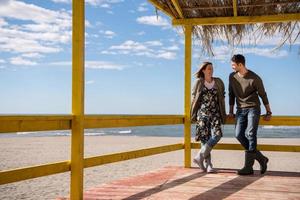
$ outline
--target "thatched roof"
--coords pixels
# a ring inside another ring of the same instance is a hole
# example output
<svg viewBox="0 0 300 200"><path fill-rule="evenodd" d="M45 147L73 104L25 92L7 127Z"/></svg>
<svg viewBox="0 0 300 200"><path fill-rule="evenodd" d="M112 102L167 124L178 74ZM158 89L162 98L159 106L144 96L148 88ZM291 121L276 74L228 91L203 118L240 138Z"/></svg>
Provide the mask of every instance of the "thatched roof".
<svg viewBox="0 0 300 200"><path fill-rule="evenodd" d="M281 38L276 45L279 47L285 44L292 44L299 38L300 32L300 0L149 0L154 6L172 18L174 24L179 24L184 25L188 24L194 26L193 33L201 41L204 52L213 55L212 43L219 39L226 40L229 45L233 47L240 44L241 39L246 35L251 35L256 43L260 38L271 37L276 34L281 36ZM194 23L193 19L209 19L209 18L213 19L209 24L203 23ZM271 15L271 19L267 17ZM186 24L182 22L188 22Z"/></svg>

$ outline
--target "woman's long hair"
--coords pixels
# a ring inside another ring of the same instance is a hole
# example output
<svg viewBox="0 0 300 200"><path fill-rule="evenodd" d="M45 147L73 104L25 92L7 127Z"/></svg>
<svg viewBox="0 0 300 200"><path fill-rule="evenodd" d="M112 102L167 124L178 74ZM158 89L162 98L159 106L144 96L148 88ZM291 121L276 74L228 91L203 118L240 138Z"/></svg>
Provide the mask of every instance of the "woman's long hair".
<svg viewBox="0 0 300 200"><path fill-rule="evenodd" d="M212 65L212 63L210 62L203 62L201 66L200 66L198 70L194 75L196 78L204 78L204 75L203 70L205 70L208 65Z"/></svg>

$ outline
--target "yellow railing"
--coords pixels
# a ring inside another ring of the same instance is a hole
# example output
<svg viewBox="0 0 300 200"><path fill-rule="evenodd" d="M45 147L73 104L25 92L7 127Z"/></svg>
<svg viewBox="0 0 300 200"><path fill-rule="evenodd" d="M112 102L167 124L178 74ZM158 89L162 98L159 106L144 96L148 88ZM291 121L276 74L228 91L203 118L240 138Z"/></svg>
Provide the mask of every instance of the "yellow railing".
<svg viewBox="0 0 300 200"><path fill-rule="evenodd" d="M0 133L8 133L25 131L68 130L72 128L72 115L47 115L42 116L38 115L12 116L0 116ZM84 128L106 128L119 127L140 126L159 125L184 124L184 115L86 115L84 118ZM63 162L52 163L43 165L27 167L17 169L2 171L0 173L0 184L5 184L54 174L66 172L71 170L71 161L61 161ZM83 162L84 168L90 167L132 159L158 154L185 149L185 143L180 143L156 147L125 152L111 154L85 158ZM274 116L271 121L260 121L260 125L275 125L296 126L300 126L300 117ZM259 145L258 148L264 151L275 151L300 152L300 146L284 145L271 145ZM242 150L242 147L238 144L219 144L214 148L218 149L229 150ZM201 146L196 143L189 143L192 149L198 148ZM233 119L227 119L228 124L232 124L234 123Z"/></svg>
<svg viewBox="0 0 300 200"><path fill-rule="evenodd" d="M83 168L89 167L157 154L184 149L185 160L184 167L190 167L191 163L191 148L198 148L198 144L191 143L190 107L191 79L191 51L193 24L211 24L213 20L213 24L236 23L240 23L240 20L244 20L243 23L253 23L251 18L244 17L224 18L221 22L215 19L195 19L189 19L185 21L178 19L173 20L173 25L184 25L185 40L184 101L184 115L144 115L138 116L134 115L130 116L108 115L85 115L84 110L84 62L85 44L84 37L85 29L84 24L85 21L84 0L72 1L72 115L38 115L16 116L0 116L0 133L6 133L32 131L71 130L71 161L67 161L4 171L0 171L0 184L4 184L64 172L71 171L71 199L83 199ZM88 158L84 158L84 128L105 128L154 125L169 125L172 124L184 124L184 142L180 144L174 144L151 148L94 157ZM291 117L280 116L272 118L271 122L261 121L261 125L289 125L300 126L300 117ZM278 151L285 151L300 152L300 146L268 145L260 145L261 150ZM286 21L284 17L288 17L287 21L294 20L299 20L299 14L291 15L293 14L280 17L273 16L260 18L256 18L254 22L263 21L273 22L276 21ZM215 148L222 149L228 149L238 150L242 148L236 144L218 144ZM169 10L165 10L157 1L149 0L166 13L170 14ZM227 123L233 123L232 119Z"/></svg>

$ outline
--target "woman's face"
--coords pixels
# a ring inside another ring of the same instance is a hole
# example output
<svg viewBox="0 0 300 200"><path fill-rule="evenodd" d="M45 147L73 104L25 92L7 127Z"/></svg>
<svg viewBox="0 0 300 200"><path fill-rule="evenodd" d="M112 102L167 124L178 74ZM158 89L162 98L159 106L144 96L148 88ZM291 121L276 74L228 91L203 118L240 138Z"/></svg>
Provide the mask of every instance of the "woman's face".
<svg viewBox="0 0 300 200"><path fill-rule="evenodd" d="M208 66L207 64L207 66L203 71L205 77L208 78L212 77L213 75L213 66L209 64Z"/></svg>

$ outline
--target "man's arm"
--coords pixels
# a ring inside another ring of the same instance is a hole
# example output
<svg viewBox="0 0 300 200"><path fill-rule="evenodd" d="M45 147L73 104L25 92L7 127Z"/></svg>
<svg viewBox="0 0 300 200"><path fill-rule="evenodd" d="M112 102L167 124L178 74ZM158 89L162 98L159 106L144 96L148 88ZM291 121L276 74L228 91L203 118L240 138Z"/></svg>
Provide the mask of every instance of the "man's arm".
<svg viewBox="0 0 300 200"><path fill-rule="evenodd" d="M266 110L266 113L263 118L264 120L269 121L271 118L272 114L270 106L266 92L264 87L263 82L259 76L256 81L255 86L258 92L258 94L262 100Z"/></svg>

